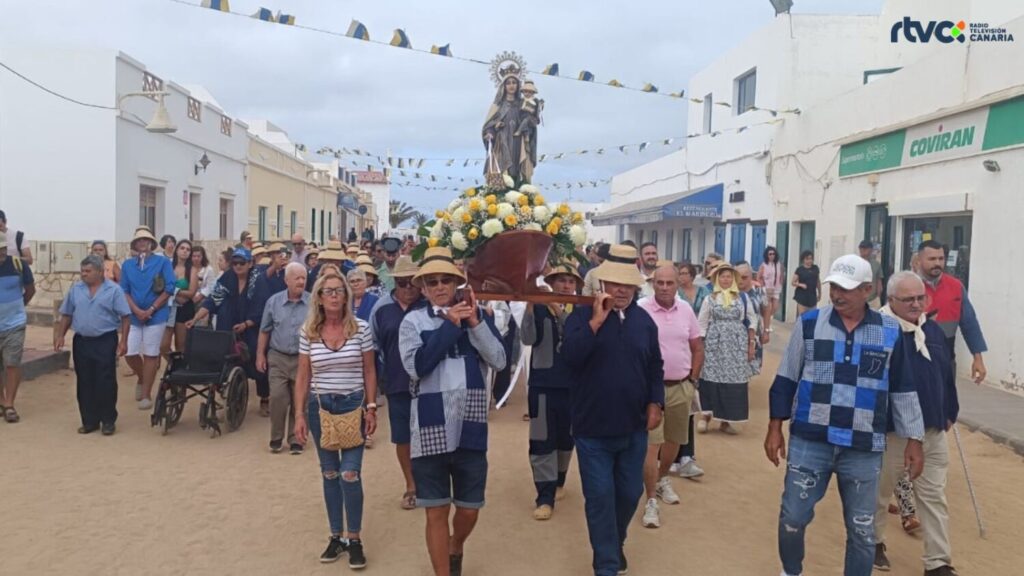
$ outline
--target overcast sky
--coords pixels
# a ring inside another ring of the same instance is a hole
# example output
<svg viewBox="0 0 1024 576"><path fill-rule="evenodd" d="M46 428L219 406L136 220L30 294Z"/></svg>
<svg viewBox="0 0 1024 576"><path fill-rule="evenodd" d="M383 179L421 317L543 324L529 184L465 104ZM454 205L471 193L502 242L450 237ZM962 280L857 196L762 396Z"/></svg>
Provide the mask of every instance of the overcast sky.
<svg viewBox="0 0 1024 576"><path fill-rule="evenodd" d="M313 152L321 146L358 148L405 157L481 157L480 127L495 92L487 67L203 10L163 0L35 0L7 8L0 22L0 37L119 49L139 60L158 76L184 84L203 84L232 117L270 119ZM298 23L344 33L353 17L366 25L373 39L388 41L394 28L404 28L415 48L449 44L456 55L488 60L503 50L516 50L533 70L557 61L564 75L590 69L601 83L614 78L634 87L652 81L663 93L685 89L690 76L775 17L769 0L668 0L646 1L522 0L500 3L447 0L230 0L232 11L251 13L261 6L295 15ZM686 135L686 101L532 75L547 104L539 138L539 153L606 147ZM572 157L539 165L534 181L541 183L604 179L671 151L659 145L642 154ZM882 0L795 0L794 13L879 13ZM446 202L452 193L394 187L392 196L426 210ZM477 177L480 167L451 169L428 161L421 172ZM608 186L573 191L573 199L593 201L607 200ZM553 199L565 198L565 192L547 188L546 195Z"/></svg>

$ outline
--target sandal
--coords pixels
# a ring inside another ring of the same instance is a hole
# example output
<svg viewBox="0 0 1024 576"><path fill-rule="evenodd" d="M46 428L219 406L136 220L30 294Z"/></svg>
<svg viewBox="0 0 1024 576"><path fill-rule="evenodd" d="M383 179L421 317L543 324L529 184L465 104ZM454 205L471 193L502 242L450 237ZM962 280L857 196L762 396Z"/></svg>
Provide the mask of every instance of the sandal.
<svg viewBox="0 0 1024 576"><path fill-rule="evenodd" d="M892 515L898 515L900 512L899 508L896 504L890 503L888 506L888 513Z"/></svg>
<svg viewBox="0 0 1024 576"><path fill-rule="evenodd" d="M416 508L416 500L415 491L409 491L404 493L401 502L401 508L404 510L412 510Z"/></svg>
<svg viewBox="0 0 1024 576"><path fill-rule="evenodd" d="M3 411L3 417L7 423L16 423L20 421L20 417L14 407L10 406L11 407L5 407Z"/></svg>
<svg viewBox="0 0 1024 576"><path fill-rule="evenodd" d="M910 534L918 530L921 526L920 521L915 514L901 519L903 528L906 533Z"/></svg>

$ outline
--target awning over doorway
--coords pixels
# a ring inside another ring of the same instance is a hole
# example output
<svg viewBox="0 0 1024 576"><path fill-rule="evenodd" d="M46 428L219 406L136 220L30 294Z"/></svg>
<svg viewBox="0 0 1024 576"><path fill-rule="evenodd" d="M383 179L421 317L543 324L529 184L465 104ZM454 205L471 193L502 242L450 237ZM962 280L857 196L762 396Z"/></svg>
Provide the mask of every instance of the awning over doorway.
<svg viewBox="0 0 1024 576"><path fill-rule="evenodd" d="M674 218L721 218L723 211L723 197L724 185L720 183L708 186L625 204L593 216L593 224L597 226L655 223Z"/></svg>

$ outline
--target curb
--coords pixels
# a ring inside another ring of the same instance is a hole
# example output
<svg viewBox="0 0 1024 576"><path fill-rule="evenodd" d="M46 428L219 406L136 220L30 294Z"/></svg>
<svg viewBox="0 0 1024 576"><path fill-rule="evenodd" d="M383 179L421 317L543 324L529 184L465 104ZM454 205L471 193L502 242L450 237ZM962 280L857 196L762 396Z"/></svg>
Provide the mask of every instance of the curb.
<svg viewBox="0 0 1024 576"><path fill-rule="evenodd" d="M1024 439L1013 435L1003 430L984 425L974 418L961 416L957 421L972 432L979 432L987 436L995 442L995 443L1005 445L1011 449L1020 456L1024 456Z"/></svg>
<svg viewBox="0 0 1024 576"><path fill-rule="evenodd" d="M65 350L58 353L52 352L43 355L34 359L26 361L21 364L22 372L22 380L27 381L37 378L43 375L67 369L69 366L70 356L70 352Z"/></svg>

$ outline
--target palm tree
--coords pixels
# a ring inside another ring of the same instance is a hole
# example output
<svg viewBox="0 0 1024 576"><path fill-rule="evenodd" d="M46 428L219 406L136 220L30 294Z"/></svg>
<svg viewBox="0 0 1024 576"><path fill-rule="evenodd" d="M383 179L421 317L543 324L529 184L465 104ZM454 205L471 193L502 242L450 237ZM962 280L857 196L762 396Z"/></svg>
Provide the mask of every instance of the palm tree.
<svg viewBox="0 0 1024 576"><path fill-rule="evenodd" d="M419 211L418 211L411 217L416 225L417 229L422 226L426 225L426 223L430 221L430 216Z"/></svg>
<svg viewBox="0 0 1024 576"><path fill-rule="evenodd" d="M400 202L395 200L390 200L390 212L389 216L390 226L393 229L398 228L403 223L414 217L419 212L413 207L408 205L404 202Z"/></svg>

